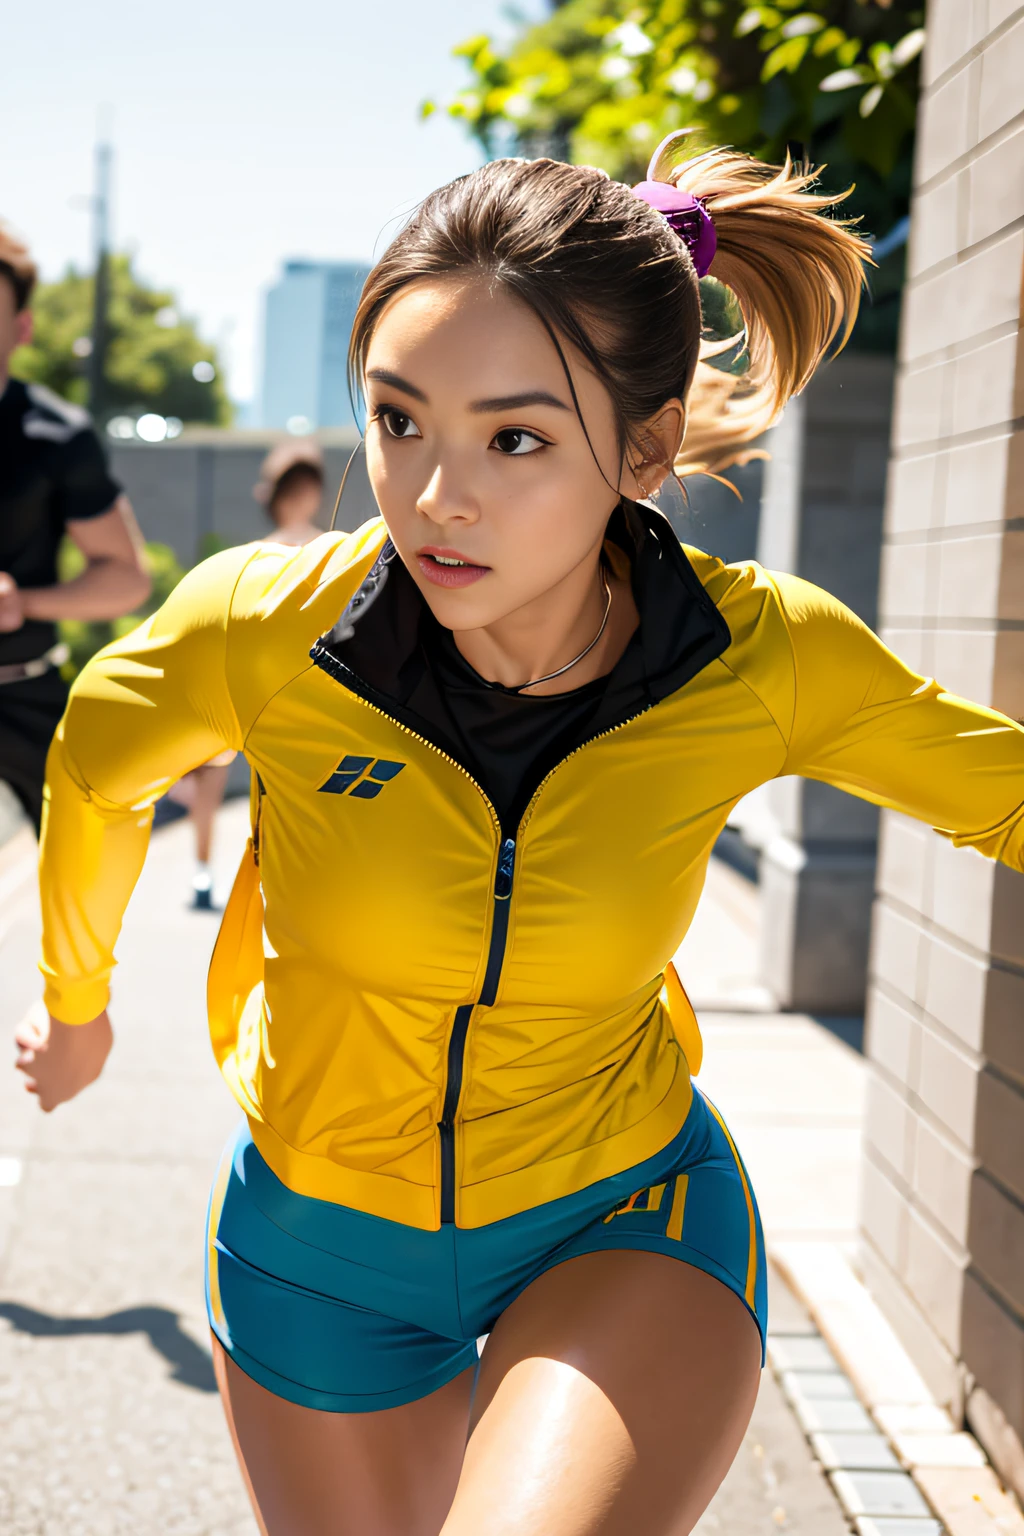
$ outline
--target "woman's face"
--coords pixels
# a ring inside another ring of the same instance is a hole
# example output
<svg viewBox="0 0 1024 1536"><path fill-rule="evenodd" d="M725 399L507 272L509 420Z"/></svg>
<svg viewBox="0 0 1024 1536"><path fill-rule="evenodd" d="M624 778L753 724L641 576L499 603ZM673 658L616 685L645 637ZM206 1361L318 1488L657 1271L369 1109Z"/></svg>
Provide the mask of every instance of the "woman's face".
<svg viewBox="0 0 1024 1536"><path fill-rule="evenodd" d="M299 524L312 523L320 509L322 498L322 483L313 476L304 475L275 495L270 508L270 515L277 526L286 528Z"/></svg>
<svg viewBox="0 0 1024 1536"><path fill-rule="evenodd" d="M386 308L373 333L366 358L367 458L371 484L395 547L440 623L453 630L483 628L541 599L584 563L595 562L621 479L613 406L607 391L567 344L564 349L594 453L581 427L559 356L544 326L530 308L484 278L458 275L409 284ZM639 494L627 468L621 483L627 495Z"/></svg>

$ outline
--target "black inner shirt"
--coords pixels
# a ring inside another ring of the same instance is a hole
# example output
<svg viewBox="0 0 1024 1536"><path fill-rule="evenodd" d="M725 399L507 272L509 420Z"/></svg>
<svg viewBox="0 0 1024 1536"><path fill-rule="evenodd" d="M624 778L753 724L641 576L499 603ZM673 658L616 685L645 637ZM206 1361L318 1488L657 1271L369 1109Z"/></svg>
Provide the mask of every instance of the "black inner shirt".
<svg viewBox="0 0 1024 1536"><path fill-rule="evenodd" d="M515 835L520 819L541 782L556 765L585 742L626 722L685 684L731 643L728 628L694 571L667 521L659 514L627 502L615 511L607 528L607 554L618 566L621 556L628 565L640 623L611 672L581 687L549 696L516 695L488 684L462 657L451 633L435 620L411 577L389 544L333 631L314 644L311 658L338 680L446 753L467 770L491 800L506 836ZM386 566L386 579L376 588Z"/></svg>
<svg viewBox="0 0 1024 1536"><path fill-rule="evenodd" d="M12 576L21 588L53 586L57 580L57 553L68 522L90 519L111 509L121 490L108 471L103 450L85 411L60 399L43 387L10 379L0 398L0 570ZM56 626L50 622L29 619L16 632L0 633L0 666L41 657L56 641Z"/></svg>
<svg viewBox="0 0 1024 1536"><path fill-rule="evenodd" d="M451 632L426 616L423 626L425 654L452 732L460 748L459 757L488 795L504 828L515 824L526 807L518 804L523 786L530 785L530 795L548 769L539 765L561 761L587 733L608 687L608 674L577 689L547 696L519 695L489 686L460 654ZM642 695L636 701L642 707Z"/></svg>

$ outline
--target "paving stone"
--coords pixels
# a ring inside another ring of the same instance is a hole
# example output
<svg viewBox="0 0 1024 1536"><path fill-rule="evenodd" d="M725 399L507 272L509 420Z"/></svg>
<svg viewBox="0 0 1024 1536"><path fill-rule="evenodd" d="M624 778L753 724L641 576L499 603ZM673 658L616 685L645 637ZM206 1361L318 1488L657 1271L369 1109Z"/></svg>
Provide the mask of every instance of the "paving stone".
<svg viewBox="0 0 1024 1536"><path fill-rule="evenodd" d="M867 1412L858 1402L850 1400L812 1400L801 1397L793 1406L799 1423L805 1434L809 1436L816 1432L826 1432L868 1435L877 1434L877 1427Z"/></svg>
<svg viewBox="0 0 1024 1536"><path fill-rule="evenodd" d="M1008 1494L991 1467L965 1469L957 1468L920 1468L917 1475L921 1486L940 1519L954 1536L1024 1536L1024 1517L1016 1500Z"/></svg>
<svg viewBox="0 0 1024 1536"><path fill-rule="evenodd" d="M951 1468L980 1468L986 1466L986 1458L980 1446L972 1435L962 1432L951 1434L919 1435L897 1433L892 1436L893 1443L901 1459L908 1467Z"/></svg>
<svg viewBox="0 0 1024 1536"><path fill-rule="evenodd" d="M856 1401L856 1396L849 1380L841 1371L819 1373L786 1371L781 1374L781 1384L787 1397L795 1405L799 1400L822 1401Z"/></svg>
<svg viewBox="0 0 1024 1536"><path fill-rule="evenodd" d="M944 1536L943 1529L939 1522L931 1518L915 1519L861 1517L856 1522L857 1536Z"/></svg>
<svg viewBox="0 0 1024 1536"><path fill-rule="evenodd" d="M898 1471L900 1466L885 1437L878 1433L850 1433L818 1432L811 1436L812 1447L823 1467L829 1471L839 1470Z"/></svg>
<svg viewBox="0 0 1024 1536"><path fill-rule="evenodd" d="M864 1515L900 1517L929 1517L931 1513L923 1497L908 1474L900 1472L849 1471L841 1470L830 1474L832 1483L843 1507L853 1517Z"/></svg>
<svg viewBox="0 0 1024 1536"><path fill-rule="evenodd" d="M899 1434L920 1435L952 1435L956 1429L949 1413L937 1404L879 1404L873 1408L874 1415L884 1432L893 1437Z"/></svg>
<svg viewBox="0 0 1024 1536"><path fill-rule="evenodd" d="M808 1372L824 1373L837 1371L837 1362L825 1342L820 1336L782 1337L772 1335L769 1339L769 1353L774 1368L779 1371Z"/></svg>

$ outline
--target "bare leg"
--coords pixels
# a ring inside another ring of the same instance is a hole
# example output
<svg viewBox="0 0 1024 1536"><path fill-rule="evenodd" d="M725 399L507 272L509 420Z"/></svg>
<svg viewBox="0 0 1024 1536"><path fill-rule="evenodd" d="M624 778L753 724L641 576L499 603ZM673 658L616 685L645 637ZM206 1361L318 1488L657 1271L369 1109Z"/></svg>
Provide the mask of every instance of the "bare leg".
<svg viewBox="0 0 1024 1536"><path fill-rule="evenodd" d="M634 1251L613 1251L574 1258L539 1278L509 1307L492 1332L484 1352L463 1471L442 1536L686 1536L697 1522L734 1459L753 1409L760 1371L760 1345L755 1325L740 1300L712 1277L671 1257Z"/></svg>
<svg viewBox="0 0 1024 1536"><path fill-rule="evenodd" d="M466 1442L473 1374L469 1370L429 1396L405 1406L366 1414L337 1414L299 1407L268 1392L236 1367L214 1338L213 1347L216 1374L231 1434L263 1536L437 1536L454 1495Z"/></svg>
<svg viewBox="0 0 1024 1536"><path fill-rule="evenodd" d="M760 1348L755 1326L740 1301L717 1281L690 1266L660 1255L618 1251L575 1258L538 1279L502 1316L488 1340L470 1419L471 1371L419 1402L376 1413L346 1416L300 1408L265 1391L234 1366L214 1340L215 1365L228 1422L265 1536L503 1536L688 1536L733 1461L753 1409L760 1369Z"/></svg>
<svg viewBox="0 0 1024 1536"><path fill-rule="evenodd" d="M191 815L195 829L197 862L207 865L210 857L214 819L223 800L229 769L228 765L205 764L194 771L195 788L191 808Z"/></svg>
<svg viewBox="0 0 1024 1536"><path fill-rule="evenodd" d="M211 1342L214 1372L232 1443L246 1489L262 1536L268 1536L267 1528L262 1518L237 1433L231 1395L233 1376L229 1376L230 1361L216 1336L211 1331Z"/></svg>

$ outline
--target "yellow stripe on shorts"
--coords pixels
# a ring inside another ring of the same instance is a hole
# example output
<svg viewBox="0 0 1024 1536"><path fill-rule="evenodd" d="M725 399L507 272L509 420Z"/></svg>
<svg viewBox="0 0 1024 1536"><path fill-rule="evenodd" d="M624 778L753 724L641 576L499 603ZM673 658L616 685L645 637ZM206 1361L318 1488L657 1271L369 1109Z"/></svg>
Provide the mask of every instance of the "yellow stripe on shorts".
<svg viewBox="0 0 1024 1536"><path fill-rule="evenodd" d="M666 1237L681 1242L686 1198L689 1180L689 1174L683 1173L676 1176L672 1204L666 1229Z"/></svg>
<svg viewBox="0 0 1024 1536"><path fill-rule="evenodd" d="M719 1112L705 1095L705 1102L725 1135L739 1175L744 1193L747 1208L749 1225L749 1239L748 1260L745 1290L745 1298L752 1311L756 1311L755 1304L757 1269L757 1234L753 1199L747 1177L730 1132Z"/></svg>
<svg viewBox="0 0 1024 1536"><path fill-rule="evenodd" d="M626 1202L613 1210L604 1219L604 1224L608 1224L617 1216L624 1215L635 1211L646 1212L658 1211L667 1184L660 1184L644 1190L640 1190L631 1195ZM646 1204L639 1208L636 1203L645 1192L647 1196Z"/></svg>

